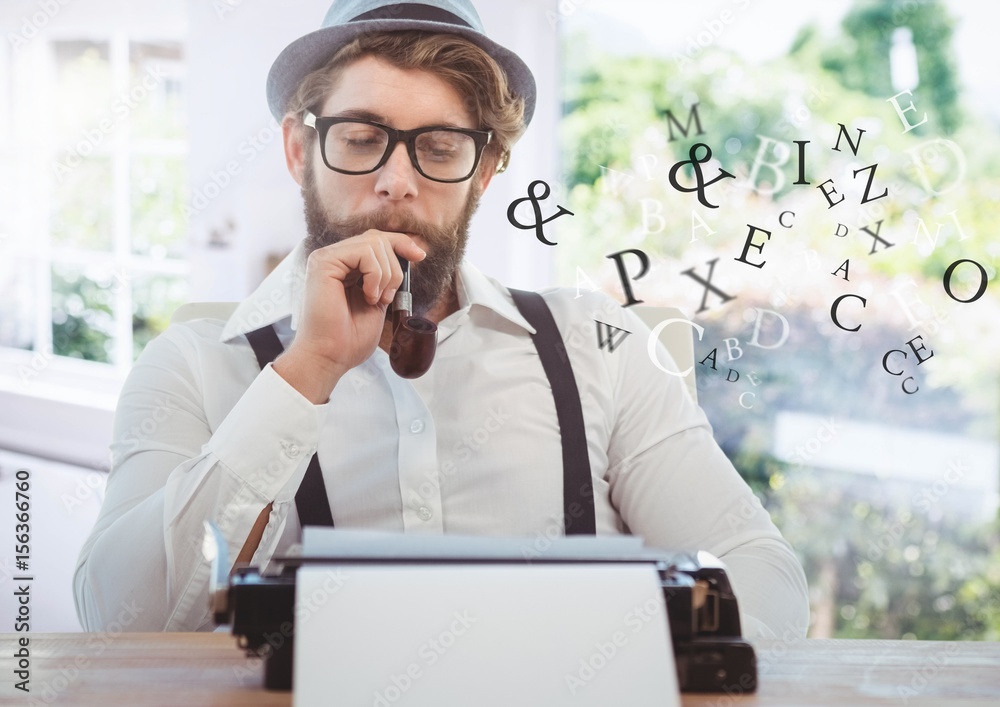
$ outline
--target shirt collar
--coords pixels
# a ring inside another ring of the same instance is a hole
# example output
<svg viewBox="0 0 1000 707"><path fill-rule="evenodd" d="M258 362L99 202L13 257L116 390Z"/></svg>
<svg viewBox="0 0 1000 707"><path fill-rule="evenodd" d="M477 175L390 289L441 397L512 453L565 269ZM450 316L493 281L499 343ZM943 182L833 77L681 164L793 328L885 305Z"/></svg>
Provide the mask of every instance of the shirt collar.
<svg viewBox="0 0 1000 707"><path fill-rule="evenodd" d="M225 342L249 332L290 317L290 328L296 331L301 312L307 255L303 240L297 245L264 280L249 297L239 304L227 322L220 337L221 341ZM483 307L523 328L530 334L535 335L535 329L526 321L517 308L507 288L493 278L484 274L467 260L463 259L457 270L457 294L460 310L469 310L474 304Z"/></svg>
<svg viewBox="0 0 1000 707"><path fill-rule="evenodd" d="M457 292L460 311L475 305L483 307L505 318L534 335L537 331L523 318L507 288L493 278L484 274L469 261L464 258L458 267L457 282Z"/></svg>
<svg viewBox="0 0 1000 707"><path fill-rule="evenodd" d="M304 241L300 241L298 245L285 257L263 281L252 294L239 304L227 322L220 336L221 341L226 342L239 336L290 317L292 329L296 329L300 314L307 256Z"/></svg>

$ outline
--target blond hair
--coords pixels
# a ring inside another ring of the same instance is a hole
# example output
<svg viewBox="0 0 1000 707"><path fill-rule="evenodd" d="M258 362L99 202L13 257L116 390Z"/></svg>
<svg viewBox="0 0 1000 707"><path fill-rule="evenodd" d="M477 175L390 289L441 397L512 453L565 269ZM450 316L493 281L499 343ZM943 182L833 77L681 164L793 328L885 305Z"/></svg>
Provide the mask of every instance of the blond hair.
<svg viewBox="0 0 1000 707"><path fill-rule="evenodd" d="M457 35L419 31L395 31L373 33L359 36L336 52L324 66L307 75L289 100L286 116L292 114L300 121L305 110L316 111L334 89L342 71L349 64L365 56L374 56L404 70L425 70L439 77L455 89L463 99L466 109L478 123L477 128L492 130L495 135L484 151L484 160L494 164L497 172L503 171L509 162L511 147L524 132L524 99L514 95L509 86L506 74L496 61L477 45Z"/></svg>

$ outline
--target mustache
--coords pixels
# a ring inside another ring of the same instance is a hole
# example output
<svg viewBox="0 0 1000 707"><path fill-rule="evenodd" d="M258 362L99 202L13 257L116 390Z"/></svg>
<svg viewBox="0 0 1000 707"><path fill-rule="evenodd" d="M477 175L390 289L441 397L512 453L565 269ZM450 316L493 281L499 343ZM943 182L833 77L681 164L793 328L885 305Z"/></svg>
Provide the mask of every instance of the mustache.
<svg viewBox="0 0 1000 707"><path fill-rule="evenodd" d="M446 246L454 240L455 226L444 227L428 223L408 213L385 208L381 208L371 212L328 222L326 230L337 241L358 235L372 229L389 232L394 232L420 236L431 246Z"/></svg>

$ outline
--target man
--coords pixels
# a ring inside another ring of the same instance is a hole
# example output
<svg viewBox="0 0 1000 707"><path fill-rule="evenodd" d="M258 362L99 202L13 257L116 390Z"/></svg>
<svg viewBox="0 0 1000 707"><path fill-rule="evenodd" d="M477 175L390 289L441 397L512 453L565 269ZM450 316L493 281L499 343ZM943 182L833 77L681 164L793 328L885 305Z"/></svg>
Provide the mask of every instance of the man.
<svg viewBox="0 0 1000 707"><path fill-rule="evenodd" d="M208 568L201 555L202 522L214 520L228 540L230 556L259 565L288 550L307 523L436 534L445 532L525 537L526 547L551 533L635 533L655 547L705 549L726 561L741 605L746 635L803 634L809 617L804 575L794 554L715 442L704 414L686 395L681 380L658 369L645 351L650 331L633 314L602 294L554 288L538 295L510 291L463 260L468 224L476 205L532 116L536 93L529 69L515 55L488 39L469 0L397 4L375 0L335 0L321 29L292 43L276 60L267 82L271 112L281 118L287 167L303 192L308 236L227 321L206 319L175 325L150 344L134 367L120 399L106 501L79 559L75 580L78 613L87 630L100 629L132 601L141 609L132 630L206 630L212 627L207 606ZM412 263L413 310L438 325L438 353L427 374L413 380L401 379L388 365L392 331L386 313L403 278L399 257ZM595 342L594 318L634 333L612 353L593 345L558 347L545 340Z"/></svg>

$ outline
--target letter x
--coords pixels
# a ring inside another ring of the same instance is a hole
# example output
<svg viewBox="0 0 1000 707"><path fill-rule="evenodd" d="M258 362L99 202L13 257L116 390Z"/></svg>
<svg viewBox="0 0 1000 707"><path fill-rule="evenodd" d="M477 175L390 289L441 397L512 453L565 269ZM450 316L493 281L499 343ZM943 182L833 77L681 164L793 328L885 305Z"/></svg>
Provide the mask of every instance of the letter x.
<svg viewBox="0 0 1000 707"><path fill-rule="evenodd" d="M717 287L711 284L711 280L713 275L715 265L718 260L718 257L707 262L709 267L707 280L702 278L694 273L694 268L689 269L681 273L690 277L705 286L700 308L697 311L699 314L707 308L706 303L708 295L710 290L716 294L721 298L724 303L736 298L729 295Z"/></svg>

